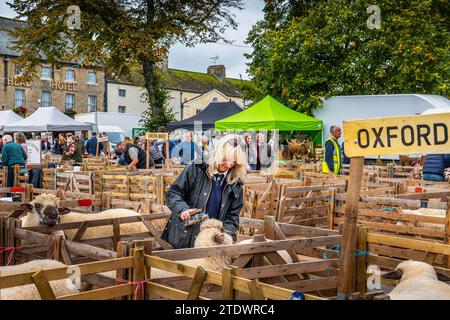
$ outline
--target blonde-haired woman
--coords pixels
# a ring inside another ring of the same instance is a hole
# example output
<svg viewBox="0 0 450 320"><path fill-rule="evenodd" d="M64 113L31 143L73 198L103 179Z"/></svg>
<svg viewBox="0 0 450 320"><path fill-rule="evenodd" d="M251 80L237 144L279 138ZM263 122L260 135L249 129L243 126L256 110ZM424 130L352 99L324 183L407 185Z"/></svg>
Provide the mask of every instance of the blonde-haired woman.
<svg viewBox="0 0 450 320"><path fill-rule="evenodd" d="M166 202L172 213L161 237L175 248L185 248L192 247L199 232L199 224L185 228L183 221L187 220L196 209L201 209L210 217L223 222L224 231L232 236L235 241L239 227L239 214L243 204L243 180L247 171L247 159L242 144L238 143L240 137L233 135L229 135L221 139L210 158L209 164L202 162L188 165L166 193Z"/></svg>

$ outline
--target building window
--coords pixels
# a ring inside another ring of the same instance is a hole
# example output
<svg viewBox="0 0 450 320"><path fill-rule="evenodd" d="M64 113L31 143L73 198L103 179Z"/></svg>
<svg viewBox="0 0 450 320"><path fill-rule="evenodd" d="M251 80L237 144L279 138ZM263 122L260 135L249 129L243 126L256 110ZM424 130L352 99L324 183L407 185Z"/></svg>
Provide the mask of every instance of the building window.
<svg viewBox="0 0 450 320"><path fill-rule="evenodd" d="M41 79L44 80L52 80L52 68L50 67L45 66L41 66Z"/></svg>
<svg viewBox="0 0 450 320"><path fill-rule="evenodd" d="M212 103L218 103L219 101L220 100L216 97L215 96L212 100Z"/></svg>
<svg viewBox="0 0 450 320"><path fill-rule="evenodd" d="M121 113L126 113L126 106L118 106L118 112Z"/></svg>
<svg viewBox="0 0 450 320"><path fill-rule="evenodd" d="M75 95L73 94L66 94L65 105L65 110L67 111L74 110L75 106Z"/></svg>
<svg viewBox="0 0 450 320"><path fill-rule="evenodd" d="M42 91L41 98L41 107L50 107L52 103L51 100L51 92L49 91Z"/></svg>
<svg viewBox="0 0 450 320"><path fill-rule="evenodd" d="M97 110L97 96L88 96L88 112L96 112Z"/></svg>
<svg viewBox="0 0 450 320"><path fill-rule="evenodd" d="M18 77L22 77L24 74L24 69L22 68L17 64L15 64L15 76Z"/></svg>
<svg viewBox="0 0 450 320"><path fill-rule="evenodd" d="M89 71L88 74L88 84L97 84L97 80L96 73L92 71Z"/></svg>
<svg viewBox="0 0 450 320"><path fill-rule="evenodd" d="M118 93L120 97L126 97L126 90L124 89L120 89L118 90L119 92Z"/></svg>
<svg viewBox="0 0 450 320"><path fill-rule="evenodd" d="M74 69L69 67L66 71L66 75L65 78L67 82L75 82L75 71Z"/></svg>
<svg viewBox="0 0 450 320"><path fill-rule="evenodd" d="M16 89L15 92L15 107L25 107L26 102L25 99L25 90L20 89Z"/></svg>

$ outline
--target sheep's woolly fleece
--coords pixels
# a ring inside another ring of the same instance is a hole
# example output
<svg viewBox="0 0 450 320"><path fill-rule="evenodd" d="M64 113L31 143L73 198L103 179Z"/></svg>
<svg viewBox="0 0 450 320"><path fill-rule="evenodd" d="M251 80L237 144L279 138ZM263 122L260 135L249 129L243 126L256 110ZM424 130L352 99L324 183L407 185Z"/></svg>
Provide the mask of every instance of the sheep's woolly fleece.
<svg viewBox="0 0 450 320"><path fill-rule="evenodd" d="M30 203L41 203L43 204L48 203L52 203L56 205L57 206L59 206L59 201L61 200L54 195L52 194L47 194L43 193L35 197L33 201Z"/></svg>
<svg viewBox="0 0 450 320"><path fill-rule="evenodd" d="M409 260L401 263L397 266L396 270L402 270L403 274L398 285L389 293L390 300L450 300L450 286L445 283L438 280L435 270L432 266L423 262Z"/></svg>
<svg viewBox="0 0 450 320"><path fill-rule="evenodd" d="M66 267L66 265L58 261L54 260L45 259L43 260L34 260L23 264L17 265L0 267L0 276L6 276L33 271L44 270L62 267ZM34 284L30 284L0 290L0 300L41 300L39 293ZM51 287L56 297L65 295L74 294L79 292L74 283L69 279L62 279L60 280L50 281Z"/></svg>

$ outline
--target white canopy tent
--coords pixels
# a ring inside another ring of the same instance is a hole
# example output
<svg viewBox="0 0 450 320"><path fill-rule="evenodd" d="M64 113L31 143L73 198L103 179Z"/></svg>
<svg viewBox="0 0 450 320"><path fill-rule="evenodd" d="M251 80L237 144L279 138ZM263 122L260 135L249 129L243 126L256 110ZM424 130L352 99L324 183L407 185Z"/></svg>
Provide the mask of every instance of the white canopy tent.
<svg viewBox="0 0 450 320"><path fill-rule="evenodd" d="M0 111L0 131L2 131L4 126L6 125L10 125L18 122L19 121L23 120L23 118L16 114L14 111L10 110L5 110L7 111Z"/></svg>
<svg viewBox="0 0 450 320"><path fill-rule="evenodd" d="M71 131L92 130L92 125L75 120L64 114L55 107L39 107L36 111L26 118L18 122L8 125L4 125L3 131L8 132L43 132L66 131Z"/></svg>

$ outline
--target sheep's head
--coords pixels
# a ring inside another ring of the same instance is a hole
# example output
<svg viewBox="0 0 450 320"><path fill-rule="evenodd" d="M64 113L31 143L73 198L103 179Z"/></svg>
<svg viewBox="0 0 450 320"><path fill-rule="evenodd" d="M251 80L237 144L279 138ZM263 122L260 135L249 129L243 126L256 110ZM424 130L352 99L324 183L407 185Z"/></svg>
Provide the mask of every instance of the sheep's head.
<svg viewBox="0 0 450 320"><path fill-rule="evenodd" d="M225 233L222 222L218 220L214 219L208 219L201 224L200 228L200 232L197 237L195 243L195 247L203 247L208 246L223 245L223 244L227 245L233 243L231 236Z"/></svg>
<svg viewBox="0 0 450 320"><path fill-rule="evenodd" d="M68 213L71 211L66 208L59 208L59 199L55 196L51 194L41 194L35 198L32 202L28 203L22 204L21 208L33 215L37 224L45 225L49 226L53 226L59 222L59 215Z"/></svg>
<svg viewBox="0 0 450 320"><path fill-rule="evenodd" d="M402 281L416 277L428 277L436 280L445 281L450 281L450 277L444 274L435 271L432 265L419 261L408 260L398 264L395 270L387 273L383 275L384 278L389 279L398 280Z"/></svg>

